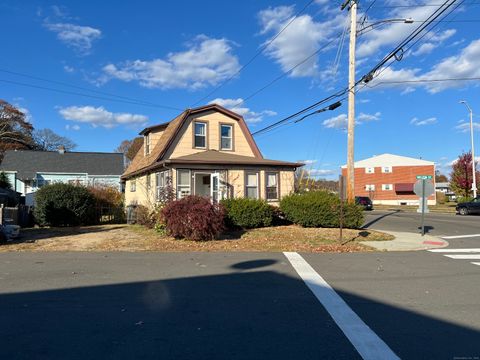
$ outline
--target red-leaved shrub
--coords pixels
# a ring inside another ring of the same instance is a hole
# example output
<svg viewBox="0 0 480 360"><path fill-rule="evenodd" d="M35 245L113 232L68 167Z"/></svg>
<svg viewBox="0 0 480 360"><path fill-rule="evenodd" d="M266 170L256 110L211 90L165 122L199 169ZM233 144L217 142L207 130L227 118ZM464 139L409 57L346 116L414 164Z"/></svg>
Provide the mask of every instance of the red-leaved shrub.
<svg viewBox="0 0 480 360"><path fill-rule="evenodd" d="M161 210L168 234L176 238L184 238L197 241L213 239L220 234L224 227L224 209L221 205L212 203L208 198L199 196L190 196L170 202Z"/></svg>

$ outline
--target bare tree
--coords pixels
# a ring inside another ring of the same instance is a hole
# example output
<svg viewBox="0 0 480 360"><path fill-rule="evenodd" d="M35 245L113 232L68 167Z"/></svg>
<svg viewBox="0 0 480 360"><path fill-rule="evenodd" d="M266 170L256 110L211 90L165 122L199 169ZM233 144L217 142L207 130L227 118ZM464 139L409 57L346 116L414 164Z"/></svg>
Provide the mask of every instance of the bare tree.
<svg viewBox="0 0 480 360"><path fill-rule="evenodd" d="M118 153L123 153L125 156L129 161L133 160L133 159L142 146L143 144L143 138L141 137L137 137L132 140L123 140L120 144L114 151Z"/></svg>
<svg viewBox="0 0 480 360"><path fill-rule="evenodd" d="M12 105L5 101L0 99L0 152L10 149L28 149L33 147L33 141L32 136L33 126L26 119L25 114Z"/></svg>
<svg viewBox="0 0 480 360"><path fill-rule="evenodd" d="M34 145L35 149L43 151L53 151L57 150L60 146L64 146L65 150L70 151L74 149L77 145L70 139L66 137L57 134L49 128L34 131L33 135Z"/></svg>

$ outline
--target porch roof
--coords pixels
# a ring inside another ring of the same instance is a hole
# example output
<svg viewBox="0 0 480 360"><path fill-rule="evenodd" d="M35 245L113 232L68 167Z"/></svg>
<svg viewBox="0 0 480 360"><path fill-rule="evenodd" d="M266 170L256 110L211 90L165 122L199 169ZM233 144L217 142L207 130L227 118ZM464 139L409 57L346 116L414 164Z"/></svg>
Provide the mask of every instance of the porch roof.
<svg viewBox="0 0 480 360"><path fill-rule="evenodd" d="M213 150L209 150L175 158L165 160L165 164L211 164L242 165L257 165L272 166L295 167L299 167L304 165L303 163L289 162L253 157L245 156Z"/></svg>

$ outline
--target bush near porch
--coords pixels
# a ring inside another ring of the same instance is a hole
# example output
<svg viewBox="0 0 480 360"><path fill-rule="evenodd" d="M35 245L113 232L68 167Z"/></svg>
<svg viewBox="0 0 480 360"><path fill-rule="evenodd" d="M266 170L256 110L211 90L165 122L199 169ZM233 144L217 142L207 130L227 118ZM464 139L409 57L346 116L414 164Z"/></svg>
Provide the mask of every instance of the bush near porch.
<svg viewBox="0 0 480 360"><path fill-rule="evenodd" d="M286 219L298 225L305 227L312 227L335 228L340 226L340 200L336 195L326 191L312 191L303 193L289 195L280 200L280 209L285 215ZM364 221L364 215L361 207L354 204L344 204L343 209L343 228L357 229L361 227Z"/></svg>
<svg viewBox="0 0 480 360"><path fill-rule="evenodd" d="M222 199L221 203L225 208L226 213L225 218L226 226L230 228L255 228L272 226L274 214L274 208L265 201L260 199L238 198Z"/></svg>

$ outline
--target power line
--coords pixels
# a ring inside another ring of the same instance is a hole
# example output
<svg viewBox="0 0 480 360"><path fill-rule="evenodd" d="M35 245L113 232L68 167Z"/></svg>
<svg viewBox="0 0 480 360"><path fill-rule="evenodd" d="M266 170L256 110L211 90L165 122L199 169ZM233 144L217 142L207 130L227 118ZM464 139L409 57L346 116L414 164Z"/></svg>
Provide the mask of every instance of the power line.
<svg viewBox="0 0 480 360"><path fill-rule="evenodd" d="M229 82L235 77L257 58L261 54L290 26L298 17L302 13L316 0L310 0L302 9L298 11L284 27L273 37L258 50L241 68L228 78L202 98L196 101L192 106L194 106L208 98Z"/></svg>
<svg viewBox="0 0 480 360"><path fill-rule="evenodd" d="M443 5L441 4L412 4L410 5L378 5L374 7L377 8L409 8L428 7L438 7ZM476 1L472 2L466 3L466 5L480 5L480 2L474 2Z"/></svg>
<svg viewBox="0 0 480 360"><path fill-rule="evenodd" d="M469 81L480 80L480 77L464 77L462 78L458 78L426 79L405 80L393 81L384 81L378 82L372 85L367 84L367 87L372 88L378 87L382 84L392 84L413 83L421 83L436 82L457 81Z"/></svg>
<svg viewBox="0 0 480 360"><path fill-rule="evenodd" d="M127 100L126 104L127 103L162 108L174 110L178 110L182 111L182 109L174 107L163 105L158 104L125 96L118 95L111 93L95 90L90 89L83 87L59 81L44 78L28 74L13 71L4 69L0 69L0 73L1 72L24 77L32 79L60 85L102 95L104 95L121 99ZM37 86L21 83L17 83L11 80L11 83L15 83L18 85L36 87L41 89L62 92L62 90L53 89L47 87ZM80 93L75 93L66 91L67 93L85 96ZM4 80L0 80L4 82L9 82ZM117 101L115 100L111 99L111 101Z"/></svg>
<svg viewBox="0 0 480 360"><path fill-rule="evenodd" d="M436 20L447 10L454 4L456 0L449 4L448 5L449 0L446 0L441 6L441 7L436 10L419 26L375 66L368 73L355 83L354 87L366 80L370 81L369 77L373 78L374 73L390 60L394 58L400 60L402 59L397 57L397 53L417 37L424 30L430 25L432 20ZM251 134L253 135L260 134L271 130L306 112L315 108L324 103L341 96L351 90L348 87L343 90L338 91L338 92L323 99L301 110L278 121ZM462 4L465 0L452 10L452 11Z"/></svg>
<svg viewBox="0 0 480 360"><path fill-rule="evenodd" d="M64 90L57 89L43 86L25 83L8 80L0 79L0 82L28 87L45 90L55 92L66 94L86 97L90 98L110 101L137 105L150 106L159 107L168 109L173 110L182 110L177 108L165 106L157 106L145 104L140 103L131 101L116 99L98 96L81 93Z"/></svg>

